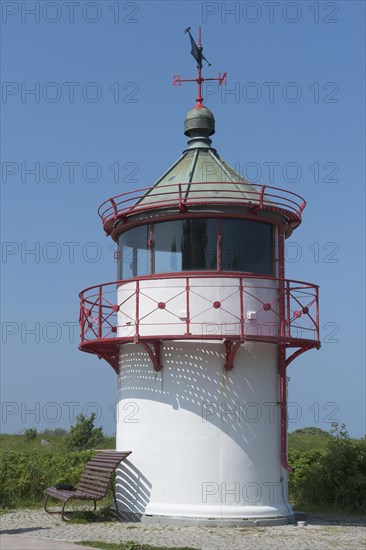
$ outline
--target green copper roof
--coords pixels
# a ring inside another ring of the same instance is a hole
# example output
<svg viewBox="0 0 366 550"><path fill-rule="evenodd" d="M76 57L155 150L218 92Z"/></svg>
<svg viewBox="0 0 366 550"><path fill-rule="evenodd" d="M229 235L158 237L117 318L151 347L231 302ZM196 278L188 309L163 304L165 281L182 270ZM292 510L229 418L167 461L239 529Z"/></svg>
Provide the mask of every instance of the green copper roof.
<svg viewBox="0 0 366 550"><path fill-rule="evenodd" d="M199 196L200 200L207 202L221 200L230 202L243 199L250 200L258 195L258 188L245 180L228 164L223 160L211 146L211 140L209 136L215 132L215 120L211 111L205 107L195 107L189 111L185 120L185 133L189 138L188 147L174 165L167 170L164 174L154 185L136 204L142 206L158 200L162 202L174 200L178 195L178 188L175 184L181 184L181 191L184 199L195 199ZM211 182L216 185L206 185ZM240 184L245 182L245 186Z"/></svg>
<svg viewBox="0 0 366 550"><path fill-rule="evenodd" d="M149 190L143 189L123 193L104 202L98 210L107 234L111 234L122 223L150 218L156 218L177 213L194 212L221 212L240 213L244 212L260 217L275 218L286 224L286 233L288 234L301 223L302 212L306 204L303 198L293 192L265 185L255 185L247 181L218 155L215 149L211 147L211 137L215 132L215 120L213 114L205 107L201 105L189 110L184 125L185 133L188 137L188 146L181 156Z"/></svg>

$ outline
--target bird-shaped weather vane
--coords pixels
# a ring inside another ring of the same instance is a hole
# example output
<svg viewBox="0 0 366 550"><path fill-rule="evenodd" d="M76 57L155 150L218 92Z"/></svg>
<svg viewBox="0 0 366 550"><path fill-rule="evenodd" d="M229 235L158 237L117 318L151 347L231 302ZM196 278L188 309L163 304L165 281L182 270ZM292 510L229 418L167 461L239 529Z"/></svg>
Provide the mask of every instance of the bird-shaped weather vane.
<svg viewBox="0 0 366 550"><path fill-rule="evenodd" d="M197 45L190 31L192 27L188 27L184 32L189 34L191 45L191 53L197 63L197 67L198 73L197 78L193 79L181 79L180 75L175 75L173 79L173 84L176 86L180 86L182 82L197 82L198 86L198 94L196 107L203 107L202 86L203 81L217 81L220 86L225 82L226 84L227 75L226 71L222 76L220 72L218 78L202 78L202 65L205 60L209 67L211 65L203 54L203 47L201 43L201 27L198 28L198 43Z"/></svg>

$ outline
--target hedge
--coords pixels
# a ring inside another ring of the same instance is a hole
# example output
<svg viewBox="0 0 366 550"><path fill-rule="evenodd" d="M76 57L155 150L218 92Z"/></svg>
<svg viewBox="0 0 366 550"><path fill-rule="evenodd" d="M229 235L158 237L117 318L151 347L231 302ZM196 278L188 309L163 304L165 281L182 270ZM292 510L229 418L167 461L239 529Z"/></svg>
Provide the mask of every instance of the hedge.
<svg viewBox="0 0 366 550"><path fill-rule="evenodd" d="M93 456L93 451L80 451L63 454L59 453L43 453L36 451L32 453L16 452L9 451L0 453L0 508L10 508L40 504L43 500L43 492L45 488L59 482L69 482L76 485L84 465Z"/></svg>

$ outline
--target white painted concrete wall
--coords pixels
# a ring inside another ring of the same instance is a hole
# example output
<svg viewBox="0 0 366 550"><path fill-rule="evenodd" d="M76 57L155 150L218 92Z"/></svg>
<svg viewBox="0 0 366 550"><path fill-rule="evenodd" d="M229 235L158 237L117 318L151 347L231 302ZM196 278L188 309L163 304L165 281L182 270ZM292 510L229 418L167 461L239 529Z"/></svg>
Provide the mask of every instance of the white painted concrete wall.
<svg viewBox="0 0 366 550"><path fill-rule="evenodd" d="M190 333L204 337L208 335L228 335L240 334L240 301L239 278L189 278ZM139 332L140 336L169 335L182 335L186 334L187 303L186 278L167 278L159 280L140 280L139 307ZM258 278L254 279L244 279L242 297L245 324L244 333L248 335L276 336L278 332L279 315L278 300L278 281ZM120 309L118 316L118 336L134 335L136 328L136 282L128 282L118 288L118 302ZM271 304L272 309L267 311L263 308L263 304ZM163 301L166 305L165 309L160 309L156 306ZM221 307L216 309L212 306L214 302L221 302Z"/></svg>
<svg viewBox="0 0 366 550"><path fill-rule="evenodd" d="M287 488L287 477L280 462L280 422L277 346L272 344L250 343L241 346L235 360L234 369L229 372L224 372L224 345L218 342L207 343L174 341L164 343L162 357L163 371L156 373L146 352L137 343L121 346L118 394L117 450L132 450L130 460L123 463L119 471L118 496L120 511L141 514L203 518L243 518L288 516L290 508L283 495L282 477Z"/></svg>

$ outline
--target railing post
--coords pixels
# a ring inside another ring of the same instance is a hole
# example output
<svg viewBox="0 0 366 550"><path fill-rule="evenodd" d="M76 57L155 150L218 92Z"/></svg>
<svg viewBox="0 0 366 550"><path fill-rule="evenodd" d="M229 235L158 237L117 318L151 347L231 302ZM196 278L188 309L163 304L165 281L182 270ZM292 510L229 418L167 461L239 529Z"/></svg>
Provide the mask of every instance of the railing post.
<svg viewBox="0 0 366 550"><path fill-rule="evenodd" d="M136 283L136 307L135 318L136 316L135 323L135 340L138 340L139 338L139 280L137 280Z"/></svg>
<svg viewBox="0 0 366 550"><path fill-rule="evenodd" d="M320 340L319 321L319 288L317 287L315 287L316 295L316 336L318 342Z"/></svg>
<svg viewBox="0 0 366 550"><path fill-rule="evenodd" d="M98 291L98 338L101 338L102 336L102 324L103 320L102 313L102 287L100 284Z"/></svg>
<svg viewBox="0 0 366 550"><path fill-rule="evenodd" d="M304 200L300 206L298 211L298 215L300 218L301 220L302 214L302 213L306 205L306 201Z"/></svg>
<svg viewBox="0 0 366 550"><path fill-rule="evenodd" d="M264 208L263 207L263 203L264 191L266 186L264 185L261 186L260 197L260 209Z"/></svg>
<svg viewBox="0 0 366 550"><path fill-rule="evenodd" d="M186 277L186 334L189 335L190 333L190 292L189 277Z"/></svg>
<svg viewBox="0 0 366 550"><path fill-rule="evenodd" d="M178 191L179 201L178 208L181 213L182 211L182 195L181 184L178 184Z"/></svg>
<svg viewBox="0 0 366 550"><path fill-rule="evenodd" d="M291 295L290 282L288 279L286 282L286 299L287 303L286 314L286 319L285 323L287 328L286 333L290 338L291 334L291 327L290 323L291 315L291 311L290 306L291 308L291 300L290 302Z"/></svg>
<svg viewBox="0 0 366 550"><path fill-rule="evenodd" d="M284 288L284 284L285 286L284 280L280 280L279 283L279 314L280 320L279 335L282 340L285 336L285 321L284 292L285 294Z"/></svg>
<svg viewBox="0 0 366 550"><path fill-rule="evenodd" d="M285 291L284 287L285 283L284 274L284 232L283 228L280 224L278 227L278 251L279 263L278 267L279 285L278 291L279 301L279 318L280 324L279 331L279 335L282 339L285 335L285 306L284 302L285 298Z"/></svg>
<svg viewBox="0 0 366 550"><path fill-rule="evenodd" d="M241 276L239 279L239 283L240 303L240 334L241 338L244 338L244 296L243 283L243 279Z"/></svg>
<svg viewBox="0 0 366 550"><path fill-rule="evenodd" d="M118 213L117 211L117 207L115 202L113 197L112 199L111 197L110 201L113 207L114 218L115 217L116 218Z"/></svg>
<svg viewBox="0 0 366 550"><path fill-rule="evenodd" d="M84 342L85 338L85 312L84 301L84 297L83 295L81 296L80 313L79 323L80 329L80 338L82 343Z"/></svg>

